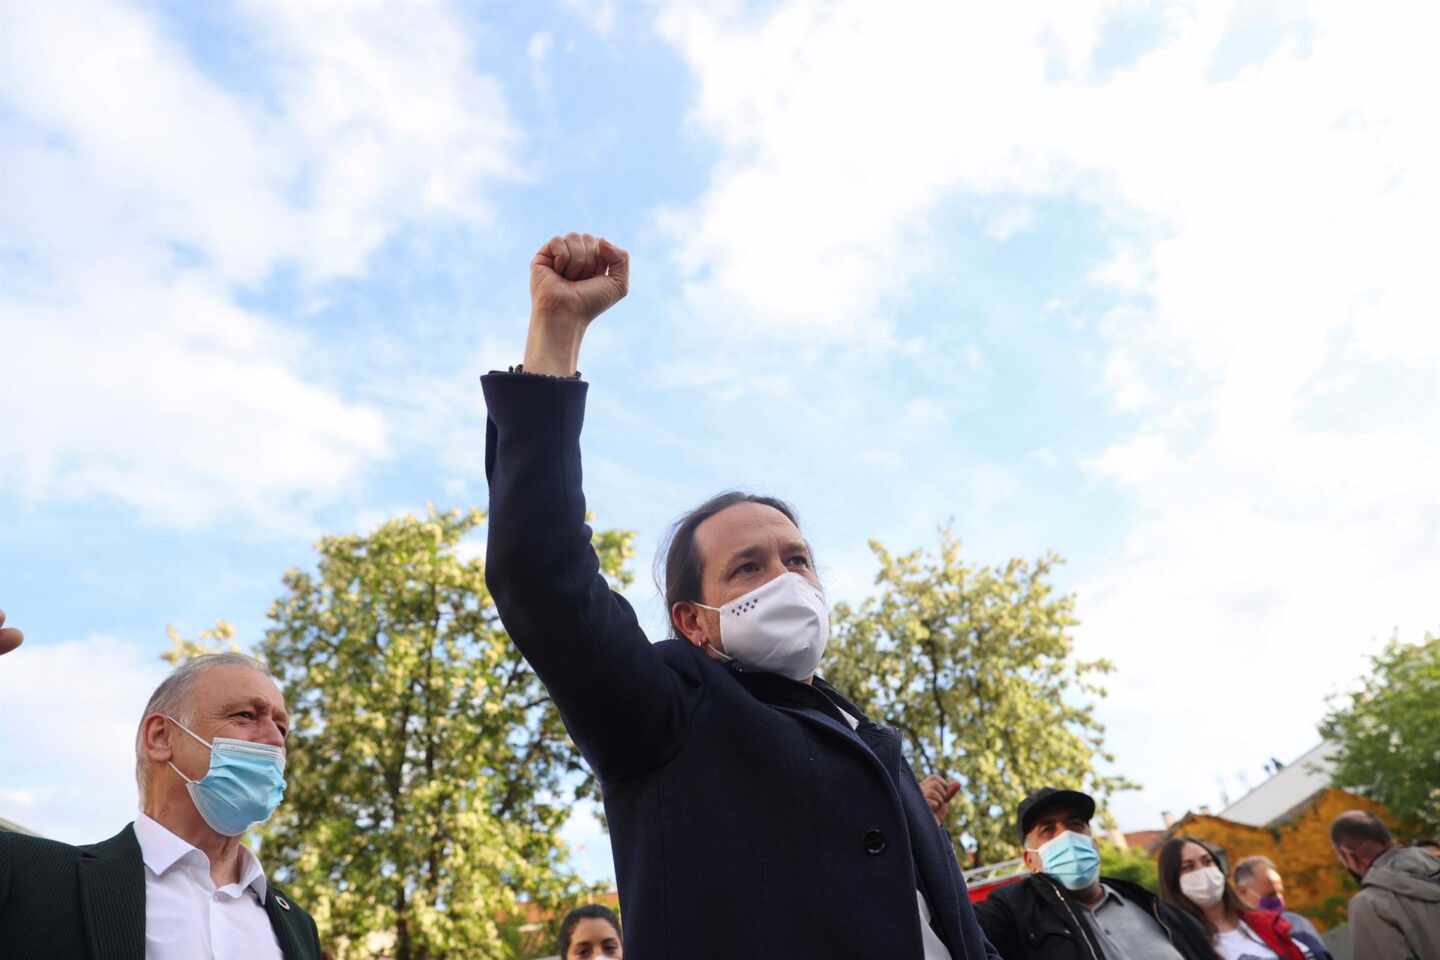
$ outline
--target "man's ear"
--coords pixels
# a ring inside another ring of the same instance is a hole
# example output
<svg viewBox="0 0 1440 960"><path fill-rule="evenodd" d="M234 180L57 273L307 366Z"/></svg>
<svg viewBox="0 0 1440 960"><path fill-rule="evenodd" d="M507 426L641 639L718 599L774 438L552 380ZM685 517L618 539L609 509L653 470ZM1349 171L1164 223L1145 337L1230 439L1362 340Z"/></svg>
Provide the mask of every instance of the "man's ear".
<svg viewBox="0 0 1440 960"><path fill-rule="evenodd" d="M681 601L672 605L671 612L672 623L678 635L684 638L697 647L704 647L706 638L703 627L700 622L698 608L692 603Z"/></svg>
<svg viewBox="0 0 1440 960"><path fill-rule="evenodd" d="M162 714L151 714L145 718L142 728L142 741L146 757L155 763L164 763L172 760L174 755L171 739L171 725Z"/></svg>
<svg viewBox="0 0 1440 960"><path fill-rule="evenodd" d="M1026 849L1022 851L1022 860L1026 868L1032 873L1038 873L1043 872L1042 865L1042 861L1038 854Z"/></svg>

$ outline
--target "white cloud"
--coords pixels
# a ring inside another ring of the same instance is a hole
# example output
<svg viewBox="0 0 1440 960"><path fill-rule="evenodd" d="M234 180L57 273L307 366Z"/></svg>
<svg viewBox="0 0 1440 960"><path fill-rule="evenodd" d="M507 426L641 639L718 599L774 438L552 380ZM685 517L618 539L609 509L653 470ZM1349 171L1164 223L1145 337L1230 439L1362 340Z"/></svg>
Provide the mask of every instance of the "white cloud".
<svg viewBox="0 0 1440 960"><path fill-rule="evenodd" d="M562 0L563 6L567 8L573 16L581 20L602 38L607 38L613 33L618 21L618 8L615 0Z"/></svg>
<svg viewBox="0 0 1440 960"><path fill-rule="evenodd" d="M527 45L527 56L530 62L532 83L541 94L549 94L552 89L552 83L548 70L549 57L554 45L554 39L551 33L542 31L532 35Z"/></svg>
<svg viewBox="0 0 1440 960"><path fill-rule="evenodd" d="M1090 558L1081 600L1083 652L1119 660L1109 715L1121 767L1150 788L1118 808L1137 825L1214 798L1214 776L1309 748L1325 694L1356 674L1372 639L1435 626L1433 559L1440 554L1440 496L1430 481L1440 463L1440 406L1433 402L1440 343L1427 262L1440 205L1440 145L1428 99L1440 72L1427 46L1437 14L1428 8L1315 3L1260 29L1237 3L1150 6L1157 25L1152 47L1118 70L1093 58L1113 16L1142 10L1129 2L975 7L939 2L821 4L796 0L759 16L734 6L669 2L657 22L697 74L692 123L721 150L706 192L692 207L666 211L691 311L717 313L776 337L796 334L858 345L884 341L888 312L917 279L944 271L952 248L935 215L950 203L1060 197L1090 208L1114 247L1093 251L1091 282L1120 301L1100 317L1052 319L1096 337L1095 383L1116 408L1119 438L1088 461L1092 475L1128 498L1130 524L1118 555Z"/></svg>
<svg viewBox="0 0 1440 960"><path fill-rule="evenodd" d="M169 669L162 661L134 644L105 635L92 635L84 640L46 644L30 641L0 662L0 701L6 705L5 792L0 794L0 814L47 836L75 844L108 838L133 817L138 803L134 773L134 737L145 702Z"/></svg>
<svg viewBox="0 0 1440 960"><path fill-rule="evenodd" d="M1006 207L986 222L985 233L989 238L1002 243L1033 228L1036 221L1034 210L1026 205Z"/></svg>
<svg viewBox="0 0 1440 960"><path fill-rule="evenodd" d="M296 270L305 298L322 296L319 284L360 275L378 246L404 226L433 220L483 225L491 215L486 193L496 181L519 176L511 158L519 139L495 79L475 70L462 22L445 3L414 3L401 8L360 2L315 6L250 0L241 24L263 61L241 86L206 74L158 20L123 3L30 4L15 8L0 36L0 100L14 112L0 124L7 169L0 195L0 331L8 347L6 390L0 397L0 442L10 453L0 471L28 499L107 497L127 503L160 523L197 524L235 513L278 528L300 524L311 507L341 495L391 450L384 416L315 372L328 367L322 345L237 301L283 266Z"/></svg>

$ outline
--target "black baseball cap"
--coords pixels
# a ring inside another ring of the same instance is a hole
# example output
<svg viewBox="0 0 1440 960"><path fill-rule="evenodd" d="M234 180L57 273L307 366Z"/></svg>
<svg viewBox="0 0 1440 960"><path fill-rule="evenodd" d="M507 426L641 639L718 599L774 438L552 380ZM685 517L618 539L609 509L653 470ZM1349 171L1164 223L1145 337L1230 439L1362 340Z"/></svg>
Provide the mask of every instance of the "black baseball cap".
<svg viewBox="0 0 1440 960"><path fill-rule="evenodd" d="M1021 845L1037 819L1042 815L1058 808L1069 808L1075 810L1088 821L1094 818L1096 807L1094 799L1083 792L1072 790L1063 790L1051 787L1042 787L1029 794L1019 805L1017 815L1017 827Z"/></svg>

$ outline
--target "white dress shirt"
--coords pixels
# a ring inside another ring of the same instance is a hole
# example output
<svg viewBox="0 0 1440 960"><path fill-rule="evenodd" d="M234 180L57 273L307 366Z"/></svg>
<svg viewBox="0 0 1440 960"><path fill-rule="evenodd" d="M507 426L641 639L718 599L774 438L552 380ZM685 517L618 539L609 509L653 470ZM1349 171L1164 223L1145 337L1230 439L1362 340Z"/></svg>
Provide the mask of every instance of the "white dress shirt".
<svg viewBox="0 0 1440 960"><path fill-rule="evenodd" d="M936 933L931 925L932 914L929 905L921 891L917 887L916 894L923 948L923 960L952 960L949 950ZM859 720L838 707L836 708L853 729L858 730Z"/></svg>
<svg viewBox="0 0 1440 960"><path fill-rule="evenodd" d="M133 825L145 866L145 960L282 960L281 950L263 905L268 885L261 863L246 847L239 850L241 881L216 888L211 878L209 859L204 853L140 811Z"/></svg>

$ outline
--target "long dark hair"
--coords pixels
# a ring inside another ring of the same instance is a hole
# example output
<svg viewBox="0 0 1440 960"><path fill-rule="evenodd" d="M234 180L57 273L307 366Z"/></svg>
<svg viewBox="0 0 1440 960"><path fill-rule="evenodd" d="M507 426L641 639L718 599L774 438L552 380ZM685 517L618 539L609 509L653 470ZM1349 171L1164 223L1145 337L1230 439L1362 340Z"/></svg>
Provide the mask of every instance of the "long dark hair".
<svg viewBox="0 0 1440 960"><path fill-rule="evenodd" d="M599 904L586 904L571 910L565 917L560 927L557 943L559 957L564 960L568 952L576 928L582 919L598 919L609 923L615 931L617 937L623 938L618 917L610 908Z"/></svg>
<svg viewBox="0 0 1440 960"><path fill-rule="evenodd" d="M675 603L701 600L702 564L695 546L695 532L699 525L716 514L732 506L743 503L756 503L770 507L780 512L799 528L798 514L786 503L776 498L732 490L716 495L684 515L673 524L657 555L655 575L657 587L665 598L665 608L670 637L678 637L672 613Z"/></svg>
<svg viewBox="0 0 1440 960"><path fill-rule="evenodd" d="M1179 885L1181 860L1181 851L1186 844L1194 843L1209 853L1222 875L1227 877L1222 902L1227 915L1237 918L1248 909L1238 895L1229 879L1224 856L1220 850L1204 840L1191 837L1175 837L1165 843L1158 854L1158 868L1161 900L1184 911L1196 919L1213 939L1218 932L1211 923L1204 911L1182 892Z"/></svg>

